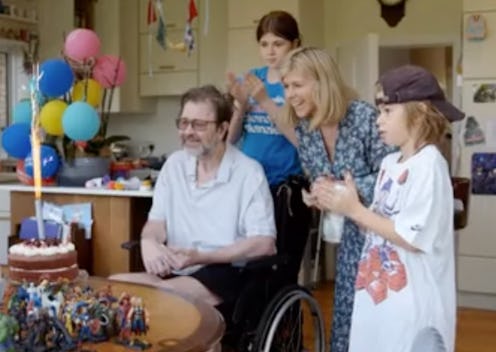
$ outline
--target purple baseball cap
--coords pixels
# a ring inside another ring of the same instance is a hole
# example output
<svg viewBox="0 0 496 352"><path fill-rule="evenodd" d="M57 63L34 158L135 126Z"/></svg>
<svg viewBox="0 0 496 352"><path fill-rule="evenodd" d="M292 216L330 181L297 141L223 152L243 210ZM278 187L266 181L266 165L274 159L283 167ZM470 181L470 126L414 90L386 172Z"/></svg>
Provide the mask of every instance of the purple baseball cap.
<svg viewBox="0 0 496 352"><path fill-rule="evenodd" d="M464 118L465 114L449 102L447 100L437 80L432 73L422 67L411 65L406 65L386 71L379 79L378 83L382 89L376 95L376 104L386 104L403 103L415 101L429 101L451 122L458 121Z"/></svg>

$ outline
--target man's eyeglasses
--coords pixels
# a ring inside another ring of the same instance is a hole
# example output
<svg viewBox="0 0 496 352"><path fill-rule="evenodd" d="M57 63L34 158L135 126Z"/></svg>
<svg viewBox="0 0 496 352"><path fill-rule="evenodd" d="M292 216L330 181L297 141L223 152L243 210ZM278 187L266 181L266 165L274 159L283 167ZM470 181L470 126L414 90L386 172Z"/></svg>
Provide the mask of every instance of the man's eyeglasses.
<svg viewBox="0 0 496 352"><path fill-rule="evenodd" d="M216 123L216 121L209 120L205 120L193 119L192 120L184 118L177 118L176 121L176 127L180 130L182 131L187 129L188 125L192 125L191 126L194 131L205 131L207 128L208 124L212 123Z"/></svg>

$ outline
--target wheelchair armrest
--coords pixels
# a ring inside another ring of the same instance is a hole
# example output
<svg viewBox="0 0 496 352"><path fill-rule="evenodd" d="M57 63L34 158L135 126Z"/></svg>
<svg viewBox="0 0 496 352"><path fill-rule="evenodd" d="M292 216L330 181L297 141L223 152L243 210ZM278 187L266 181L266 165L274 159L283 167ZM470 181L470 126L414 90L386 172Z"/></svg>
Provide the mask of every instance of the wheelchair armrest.
<svg viewBox="0 0 496 352"><path fill-rule="evenodd" d="M256 271L256 270L272 268L276 266L282 265L287 263L289 259L287 255L277 255L259 257L248 260L250 261L236 262L232 263L232 266L238 267L243 270L250 271ZM127 250L131 250L135 248L140 246L140 240L131 240L125 242L121 244L121 248Z"/></svg>
<svg viewBox="0 0 496 352"><path fill-rule="evenodd" d="M121 244L121 248L127 250L131 250L140 245L140 241L138 240L131 240L126 242L125 242Z"/></svg>
<svg viewBox="0 0 496 352"><path fill-rule="evenodd" d="M289 259L287 255L273 255L271 256L266 256L255 258L243 263L233 263L233 266L239 266L243 268L243 270L252 271L262 269L272 268L276 266L282 265L287 263Z"/></svg>

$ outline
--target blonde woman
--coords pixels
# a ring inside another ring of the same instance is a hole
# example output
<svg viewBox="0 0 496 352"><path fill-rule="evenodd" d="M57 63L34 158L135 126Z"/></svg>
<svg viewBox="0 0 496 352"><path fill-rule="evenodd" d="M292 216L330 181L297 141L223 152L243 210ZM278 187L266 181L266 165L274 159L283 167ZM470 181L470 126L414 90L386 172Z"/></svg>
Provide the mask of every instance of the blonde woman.
<svg viewBox="0 0 496 352"><path fill-rule="evenodd" d="M325 51L315 48L297 48L288 55L281 68L286 100L286 114L279 114L279 123L293 127L287 139L295 138L299 155L303 168L313 182L322 177L333 180L343 180L345 173L349 172L353 175L360 198L367 204L371 203L376 177L383 157L391 151L380 139L376 124L377 110L371 104L357 99L356 93L345 84L333 59ZM331 351L336 352L348 351L349 336L353 306L357 268L365 237L359 234L358 225L346 218L341 243L338 248L332 330L331 337ZM304 193L304 201L309 206L321 207L311 187L309 191Z"/></svg>

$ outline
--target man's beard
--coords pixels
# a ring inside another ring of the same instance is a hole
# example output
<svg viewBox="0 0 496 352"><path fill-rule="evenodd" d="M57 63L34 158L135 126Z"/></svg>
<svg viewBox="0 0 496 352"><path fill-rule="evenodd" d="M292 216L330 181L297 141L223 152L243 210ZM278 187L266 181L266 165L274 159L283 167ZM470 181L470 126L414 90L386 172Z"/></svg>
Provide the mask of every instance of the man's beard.
<svg viewBox="0 0 496 352"><path fill-rule="evenodd" d="M208 153L208 150L203 146L196 147L194 148L186 146L183 146L183 149L191 156L195 157L199 157L204 155Z"/></svg>

